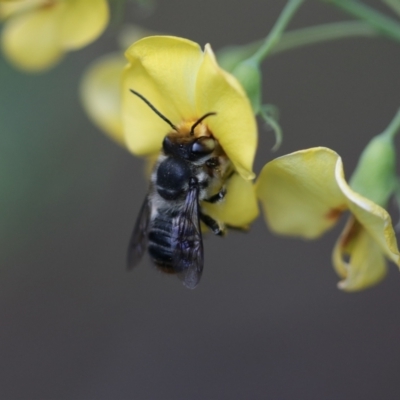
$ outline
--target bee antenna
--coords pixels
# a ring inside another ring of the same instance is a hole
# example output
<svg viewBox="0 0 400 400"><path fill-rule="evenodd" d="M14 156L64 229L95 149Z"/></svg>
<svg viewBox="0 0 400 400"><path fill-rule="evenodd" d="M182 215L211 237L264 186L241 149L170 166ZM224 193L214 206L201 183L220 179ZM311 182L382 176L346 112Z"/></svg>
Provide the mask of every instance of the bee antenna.
<svg viewBox="0 0 400 400"><path fill-rule="evenodd" d="M191 128L190 133L191 136L194 135L194 129L206 118L210 116L218 114L215 112L210 112L208 113L207 113L200 118L193 124Z"/></svg>
<svg viewBox="0 0 400 400"><path fill-rule="evenodd" d="M130 89L130 91L145 102L160 118L166 122L176 131L178 131L177 127L169 120L154 107L146 98L139 93L132 89Z"/></svg>

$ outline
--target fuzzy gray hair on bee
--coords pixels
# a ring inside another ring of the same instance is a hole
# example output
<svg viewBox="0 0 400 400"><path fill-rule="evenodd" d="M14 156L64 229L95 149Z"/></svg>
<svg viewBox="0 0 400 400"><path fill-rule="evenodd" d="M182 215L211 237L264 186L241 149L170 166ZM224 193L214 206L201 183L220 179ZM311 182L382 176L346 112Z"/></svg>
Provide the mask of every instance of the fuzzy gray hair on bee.
<svg viewBox="0 0 400 400"><path fill-rule="evenodd" d="M186 287L193 289L199 282L202 274L204 262L204 252L200 221L210 228L213 233L220 236L224 234L225 227L202 211L201 202L215 203L223 200L226 194L225 183L233 173L232 165L219 143L206 126L202 126L201 135L196 135L195 129L201 125L206 118L217 115L217 112L208 112L194 122L188 132L176 126L162 114L141 94L131 89L130 91L144 102L163 120L172 128L162 141L162 149L152 172L149 190L139 213L128 248L128 268L133 268L139 263L146 249L153 263L164 272L177 275Z"/></svg>

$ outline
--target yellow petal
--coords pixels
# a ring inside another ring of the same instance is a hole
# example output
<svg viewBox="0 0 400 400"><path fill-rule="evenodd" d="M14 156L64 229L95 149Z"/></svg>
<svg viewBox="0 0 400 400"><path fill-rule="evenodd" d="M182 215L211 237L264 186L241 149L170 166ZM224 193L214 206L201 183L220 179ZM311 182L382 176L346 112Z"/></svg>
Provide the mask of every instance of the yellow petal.
<svg viewBox="0 0 400 400"><path fill-rule="evenodd" d="M199 116L203 115L208 112L216 112L217 116L207 119L206 123L213 134L217 139L241 176L246 179L254 179L254 174L252 169L257 143L257 129L254 115L249 101L244 91L236 79L231 75L224 71L218 66L210 46L208 44L205 49L204 60L200 68L196 85L196 94L197 112Z"/></svg>
<svg viewBox="0 0 400 400"><path fill-rule="evenodd" d="M131 93L130 89L137 91L147 99L160 112L175 125L186 119L197 119L194 101L195 82L199 66L203 58L203 53L196 43L180 38L164 36L154 36L142 39L131 46L125 54L129 62L123 74L123 92L122 96L123 124L127 145L132 152L139 155L146 155L159 151L164 136L171 131L171 127L151 110L143 101Z"/></svg>
<svg viewBox="0 0 400 400"><path fill-rule="evenodd" d="M103 32L107 25L109 18L109 12L107 0L65 0L63 3L64 7L62 23L60 27L61 31L61 42L65 49L78 49L90 43L94 40Z"/></svg>
<svg viewBox="0 0 400 400"><path fill-rule="evenodd" d="M293 235L311 239L317 237L334 225L341 213L346 207L346 197L341 193L335 178L335 166L340 160L338 154L327 148L319 147L296 152L276 159L270 162L263 168L256 184L257 194L263 205L266 222L272 231L281 234Z"/></svg>
<svg viewBox="0 0 400 400"><path fill-rule="evenodd" d="M14 0L4 1L0 2L0 19L3 19L15 14L25 11L34 9L44 4L46 0Z"/></svg>
<svg viewBox="0 0 400 400"><path fill-rule="evenodd" d="M30 71L39 71L54 66L64 53L60 47L59 26L61 20L62 8L59 3L51 7L42 8L15 16L7 21L4 28L2 36L2 44L4 53L14 64L23 69Z"/></svg>
<svg viewBox="0 0 400 400"><path fill-rule="evenodd" d="M341 163L338 163L335 173L337 182L341 191L346 198L347 204L352 213L359 222L380 247L381 251L395 263L400 266L400 256L394 231L390 217L386 210L368 199L360 195L352 190L344 179L343 167Z"/></svg>
<svg viewBox="0 0 400 400"><path fill-rule="evenodd" d="M379 245L354 217L351 217L336 244L332 255L334 267L343 280L338 283L339 288L346 291L355 291L364 289L376 284L381 281L386 274L386 264L384 256Z"/></svg>
<svg viewBox="0 0 400 400"><path fill-rule="evenodd" d="M202 203L202 208L205 213L218 221L219 221L231 226L245 228L258 216L258 209L257 200L254 189L254 185L251 181L243 179L240 175L234 174L228 181L226 189L227 191L224 200L218 203L212 204L205 202Z"/></svg>
<svg viewBox="0 0 400 400"><path fill-rule="evenodd" d="M124 138L122 130L121 111L121 80L123 68L126 63L123 57L118 53L104 56L94 62L87 70L82 78L80 90L82 103L87 113L93 122L121 145L125 146Z"/></svg>
<svg viewBox="0 0 400 400"><path fill-rule="evenodd" d="M165 103L171 103L180 118L172 122L178 123L185 119L195 118L195 84L198 71L201 62L203 58L203 54L198 44L188 40L176 37L166 36L152 36L140 40L131 46L127 51L125 55L131 64L140 63L144 68L147 74L162 95ZM141 93L151 102L146 93ZM166 116L170 119L174 117Z"/></svg>

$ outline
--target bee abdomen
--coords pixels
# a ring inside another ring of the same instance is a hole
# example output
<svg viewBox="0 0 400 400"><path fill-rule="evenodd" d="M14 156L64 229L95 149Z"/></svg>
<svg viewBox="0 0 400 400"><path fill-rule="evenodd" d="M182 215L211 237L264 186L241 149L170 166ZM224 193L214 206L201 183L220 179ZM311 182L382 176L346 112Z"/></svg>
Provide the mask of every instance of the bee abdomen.
<svg viewBox="0 0 400 400"><path fill-rule="evenodd" d="M161 267L170 268L172 267L172 258L173 254L171 239L172 222L172 217L169 215L164 216L162 214L157 216L153 222L149 235L148 251L150 256L155 264Z"/></svg>

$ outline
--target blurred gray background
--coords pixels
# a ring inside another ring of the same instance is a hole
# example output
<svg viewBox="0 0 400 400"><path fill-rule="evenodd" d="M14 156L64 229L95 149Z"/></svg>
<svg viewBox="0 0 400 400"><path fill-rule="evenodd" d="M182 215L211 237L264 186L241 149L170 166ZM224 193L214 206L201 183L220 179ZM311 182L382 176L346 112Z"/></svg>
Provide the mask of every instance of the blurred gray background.
<svg viewBox="0 0 400 400"><path fill-rule="evenodd" d="M98 41L79 52L70 53L58 67L42 75L24 75L0 58L0 66L0 399L75 399L310 399L400 399L400 274L393 264L384 283L361 293L347 294L336 289L337 279L330 262L331 250L344 222L315 243L273 236L259 217L248 234L232 233L223 239L209 235L205 240L206 263L201 285L193 291L185 289L178 279L160 274L146 258L140 267L128 274L125 265L127 243L146 190L143 163L112 142L90 123L79 104L78 84L85 67L100 55L115 49L116 23ZM354 169L359 154L370 138L384 129L400 105L400 45L383 38L359 38L308 47L270 57L264 64L263 101L279 106L285 137L278 155L313 146L328 146L342 155L348 177ZM266 36L286 1L171 0L159 2L154 12L148 16L135 7L129 8L125 19L153 30L186 37L203 44L210 42L215 50L231 44L243 44ZM350 18L337 10L316 1L305 4L289 27L293 28ZM276 155L270 152L274 137L260 123L260 143L256 171ZM377 0L368 2L391 14Z"/></svg>

